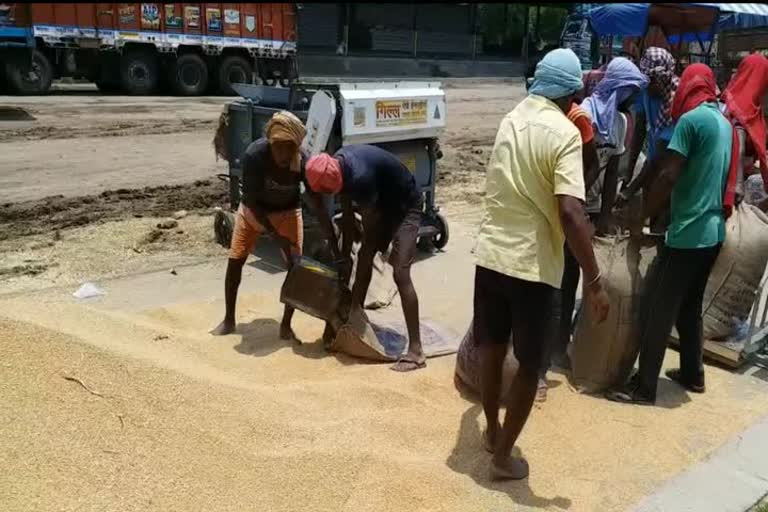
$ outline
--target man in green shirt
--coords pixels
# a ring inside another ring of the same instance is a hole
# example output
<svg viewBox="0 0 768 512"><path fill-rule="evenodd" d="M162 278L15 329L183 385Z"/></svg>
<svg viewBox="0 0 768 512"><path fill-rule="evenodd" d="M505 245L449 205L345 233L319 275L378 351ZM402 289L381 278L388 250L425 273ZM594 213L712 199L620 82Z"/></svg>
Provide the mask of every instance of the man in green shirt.
<svg viewBox="0 0 768 512"><path fill-rule="evenodd" d="M716 106L715 81L711 69L702 64L694 64L684 71L672 108L672 116L676 124L663 170L651 187L644 217L648 218L661 210L671 194L671 221L664 244L649 274L641 305L637 334L640 338L639 370L622 390L608 392L607 398L615 401L650 405L655 403L658 377L661 370L668 339L673 327L677 327L680 340L680 368L668 371L667 376L690 391L704 393L703 342L701 314L704 291L712 268L725 238L724 208L732 205L725 193L731 164L733 128Z"/></svg>

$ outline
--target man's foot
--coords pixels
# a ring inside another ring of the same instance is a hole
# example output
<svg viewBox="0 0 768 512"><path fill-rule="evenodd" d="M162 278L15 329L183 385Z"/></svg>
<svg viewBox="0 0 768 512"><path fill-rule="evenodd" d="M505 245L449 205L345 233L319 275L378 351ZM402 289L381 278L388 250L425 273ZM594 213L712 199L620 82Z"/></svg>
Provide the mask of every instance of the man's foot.
<svg viewBox="0 0 768 512"><path fill-rule="evenodd" d="M295 342L300 344L300 341L295 334L295 333L290 325L281 325L279 335L281 340L287 340Z"/></svg>
<svg viewBox="0 0 768 512"><path fill-rule="evenodd" d="M529 466L527 461L521 457L509 457L502 461L497 461L495 458L491 460L490 475L491 480L521 480L527 478L529 474Z"/></svg>
<svg viewBox="0 0 768 512"><path fill-rule="evenodd" d="M409 353L399 359L390 369L397 372L409 372L425 368L426 366L426 359L424 355L415 355Z"/></svg>
<svg viewBox="0 0 768 512"><path fill-rule="evenodd" d="M640 405L655 405L655 399L645 396L635 388L631 387L619 390L613 390L606 393L605 396L608 400L621 403Z"/></svg>
<svg viewBox="0 0 768 512"><path fill-rule="evenodd" d="M570 357L567 353L563 353L554 357L553 356L552 365L563 370L569 371L572 369L572 365Z"/></svg>
<svg viewBox="0 0 768 512"><path fill-rule="evenodd" d="M496 428L487 428L483 433L483 443L484 449L488 452L492 454L494 453L496 437L502 429L502 425L497 423Z"/></svg>
<svg viewBox="0 0 768 512"><path fill-rule="evenodd" d="M211 331L211 334L215 336L221 336L230 334L234 333L236 329L236 325L234 321L230 321L226 319L220 323L216 328Z"/></svg>
<svg viewBox="0 0 768 512"><path fill-rule="evenodd" d="M541 402L539 403L546 402L548 389L548 385L545 379L539 379L535 398L535 402Z"/></svg>
<svg viewBox="0 0 768 512"><path fill-rule="evenodd" d="M670 369L665 372L666 376L687 390L696 393L705 393L705 383L703 375L695 382L691 382L683 379L682 374L680 369Z"/></svg>

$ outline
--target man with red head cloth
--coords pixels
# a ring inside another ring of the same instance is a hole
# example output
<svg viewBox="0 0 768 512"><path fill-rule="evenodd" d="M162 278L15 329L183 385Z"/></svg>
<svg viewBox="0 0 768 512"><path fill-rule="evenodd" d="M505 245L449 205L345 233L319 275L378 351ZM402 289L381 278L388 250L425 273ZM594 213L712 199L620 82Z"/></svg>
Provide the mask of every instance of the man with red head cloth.
<svg viewBox="0 0 768 512"><path fill-rule="evenodd" d="M738 159L738 141L733 127L719 110L716 101L716 83L712 70L704 64L692 64L682 75L670 111L671 118L676 124L660 175L652 183L643 218L651 217L659 211L671 197L671 220L664 243L649 275L642 300L637 334L640 338L639 370L623 389L609 392L607 397L614 401L649 405L655 403L658 378L662 365L669 335L676 325L680 341L680 368L668 371L665 375L690 391L704 393L703 341L701 311L704 293L709 276L725 237L725 219L734 206L736 174Z"/></svg>
<svg viewBox="0 0 768 512"><path fill-rule="evenodd" d="M363 229L363 241L358 256L357 270L352 290L352 305L362 307L371 279L375 252L386 252L391 242L392 249L389 259L402 304L409 340L408 352L391 368L396 371L406 372L426 367L420 337L418 297L413 285L410 270L416 254L418 233L422 215L422 195L413 175L396 156L378 147L370 145L351 145L343 147L332 156L324 153L310 158L306 166L306 180L312 192L323 194L340 194L344 215L343 258L349 260L352 226L354 222L352 203L356 206L362 217ZM331 239L331 247L337 247L336 240ZM329 219L320 219L323 224L329 224ZM328 230L333 239L332 230Z"/></svg>

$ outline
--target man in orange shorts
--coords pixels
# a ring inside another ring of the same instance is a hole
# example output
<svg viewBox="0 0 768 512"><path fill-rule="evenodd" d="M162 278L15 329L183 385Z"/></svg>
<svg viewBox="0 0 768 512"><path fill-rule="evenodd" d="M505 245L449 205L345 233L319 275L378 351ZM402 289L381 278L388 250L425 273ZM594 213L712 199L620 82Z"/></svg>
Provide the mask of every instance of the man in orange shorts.
<svg viewBox="0 0 768 512"><path fill-rule="evenodd" d="M266 127L265 136L251 143L242 156L241 202L236 216L225 280L225 298L226 308L224 320L211 333L215 335L226 335L234 332L236 327L235 314L236 300L244 263L262 234L268 232L278 244L290 269L294 259L302 254L303 226L301 207L300 184L304 178L304 157L299 149L306 133L303 123L291 112L283 111L274 115ZM280 338L285 339L296 339L291 326L294 309L286 305L280 329Z"/></svg>

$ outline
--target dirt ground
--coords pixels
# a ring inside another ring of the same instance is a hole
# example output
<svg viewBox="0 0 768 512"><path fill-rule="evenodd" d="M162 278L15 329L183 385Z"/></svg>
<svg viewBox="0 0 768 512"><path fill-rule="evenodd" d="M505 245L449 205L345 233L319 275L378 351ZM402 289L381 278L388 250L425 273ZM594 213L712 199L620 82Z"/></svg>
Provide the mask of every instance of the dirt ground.
<svg viewBox="0 0 768 512"><path fill-rule="evenodd" d="M70 91L43 97L0 97L1 104L26 110L35 121L0 122L0 278L0 286L6 293L75 283L85 279L134 273L225 254L214 245L211 214L216 207L227 207L227 183L216 178L216 173L226 173L226 164L216 160L210 143L220 111L229 98L179 98L102 96L82 91ZM445 206L458 202L476 205L484 187L484 168L498 123L522 96L524 89L518 82L470 83L447 84L448 125L440 144L445 157L439 162L437 204ZM192 214L178 229L157 234L157 224L182 209Z"/></svg>

